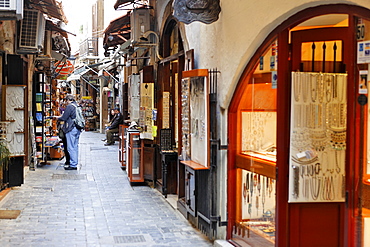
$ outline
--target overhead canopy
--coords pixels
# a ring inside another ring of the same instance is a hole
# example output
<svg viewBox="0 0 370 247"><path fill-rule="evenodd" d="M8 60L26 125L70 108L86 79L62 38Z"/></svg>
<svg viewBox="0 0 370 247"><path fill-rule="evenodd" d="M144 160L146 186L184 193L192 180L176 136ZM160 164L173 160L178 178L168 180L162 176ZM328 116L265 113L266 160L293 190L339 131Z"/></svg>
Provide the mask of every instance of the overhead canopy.
<svg viewBox="0 0 370 247"><path fill-rule="evenodd" d="M110 23L104 32L104 38L103 45L106 50L110 47L116 46L122 44L128 40L130 39L131 28L130 21L130 13L127 14L116 19L110 22Z"/></svg>
<svg viewBox="0 0 370 247"><path fill-rule="evenodd" d="M60 20L64 22L64 23L68 23L63 11L63 8L60 2L58 2L55 0L30 0L30 4L34 7L33 8L38 10L45 14L50 18L55 18Z"/></svg>
<svg viewBox="0 0 370 247"><path fill-rule="evenodd" d="M86 66L83 67L78 69L74 71L74 73L68 77L66 81L68 82L74 80L80 80L82 75L83 75L90 71L91 70L93 69L89 68L86 68Z"/></svg>

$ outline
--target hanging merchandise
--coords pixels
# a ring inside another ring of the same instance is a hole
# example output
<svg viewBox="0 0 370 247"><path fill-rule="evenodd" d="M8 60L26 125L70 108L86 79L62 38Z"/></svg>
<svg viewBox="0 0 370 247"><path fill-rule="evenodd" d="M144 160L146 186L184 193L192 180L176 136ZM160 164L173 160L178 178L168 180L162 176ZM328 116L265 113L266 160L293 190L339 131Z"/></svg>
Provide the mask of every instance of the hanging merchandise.
<svg viewBox="0 0 370 247"><path fill-rule="evenodd" d="M345 155L347 131L346 128L347 106L346 101L347 74L330 73L292 72L292 94L291 101L292 105L291 118L291 137L289 185L289 202L342 202L345 198L344 194L345 176L344 170L345 166Z"/></svg>

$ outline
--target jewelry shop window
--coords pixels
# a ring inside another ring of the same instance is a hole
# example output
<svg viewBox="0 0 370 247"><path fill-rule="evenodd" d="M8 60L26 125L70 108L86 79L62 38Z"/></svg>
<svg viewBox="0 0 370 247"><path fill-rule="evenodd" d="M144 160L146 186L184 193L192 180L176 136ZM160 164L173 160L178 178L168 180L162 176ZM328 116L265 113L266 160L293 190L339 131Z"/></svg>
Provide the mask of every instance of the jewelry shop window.
<svg viewBox="0 0 370 247"><path fill-rule="evenodd" d="M347 74L341 73L292 72L291 123L290 144L289 202L343 202L345 197L345 161L347 113L346 95L347 81Z"/></svg>
<svg viewBox="0 0 370 247"><path fill-rule="evenodd" d="M245 242L253 246L258 243L261 246L273 246L275 241L275 177L276 155L276 129L277 123L276 100L277 91L276 80L276 72L277 42L274 41L260 59L253 73L249 78L248 84L240 103L238 116L239 120L237 130L239 134L239 138L236 158L237 174L237 189L238 189L236 201L236 220L234 224L233 235L233 240L237 242Z"/></svg>

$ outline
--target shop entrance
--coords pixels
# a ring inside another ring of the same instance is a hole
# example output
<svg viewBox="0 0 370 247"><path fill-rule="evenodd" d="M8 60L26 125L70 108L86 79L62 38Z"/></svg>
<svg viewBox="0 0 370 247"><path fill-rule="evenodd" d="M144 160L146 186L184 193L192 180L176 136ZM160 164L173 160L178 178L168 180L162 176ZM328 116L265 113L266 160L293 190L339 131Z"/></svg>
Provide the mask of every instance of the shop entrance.
<svg viewBox="0 0 370 247"><path fill-rule="evenodd" d="M258 246L259 240L268 246L366 246L368 239L365 233L369 228L369 190L370 179L368 133L369 113L367 105L367 95L368 78L362 79L370 73L369 62L364 54L362 63L358 66L359 44L370 40L367 36L365 16L369 16L369 10L358 7L345 5L330 5L305 10L292 17L271 33L250 61L243 74L237 87L229 108L228 211L228 238L241 246ZM276 207L266 212L268 202L261 189L271 185L263 181L273 181L273 191ZM267 158L271 153L263 152L264 143L272 143L275 153L275 159ZM255 119L260 120L263 114L269 115L277 115L267 122L276 122L271 126L262 121L252 124ZM259 67L263 68L267 61L276 65L264 73L257 74ZM360 28L363 40L356 39L356 32ZM271 140L261 138L266 132ZM273 128L276 132L276 140L274 135L270 133ZM253 198L250 192L253 185ZM276 52L278 59L274 56L272 52ZM271 212L272 218L265 213ZM260 126L264 132L258 132ZM328 13L328 8L334 14ZM274 81L277 75L278 81Z"/></svg>
<svg viewBox="0 0 370 247"><path fill-rule="evenodd" d="M351 63L348 53L351 49L347 46L349 37L348 15L328 15L328 17L343 19L341 27L315 28L293 31L291 33L291 98L290 131L289 180L288 188L290 246L343 246L343 236L346 184L345 174L346 169L347 103L347 85L348 77L345 65Z"/></svg>

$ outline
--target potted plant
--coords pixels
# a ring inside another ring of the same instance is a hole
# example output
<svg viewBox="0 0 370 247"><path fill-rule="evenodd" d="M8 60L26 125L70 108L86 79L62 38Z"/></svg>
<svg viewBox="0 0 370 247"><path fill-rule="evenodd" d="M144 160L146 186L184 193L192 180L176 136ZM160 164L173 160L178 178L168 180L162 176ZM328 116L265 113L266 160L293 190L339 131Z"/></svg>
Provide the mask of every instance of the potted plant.
<svg viewBox="0 0 370 247"><path fill-rule="evenodd" d="M10 155L11 155L9 150L6 144L5 140L1 140L0 138L0 190L2 190L4 186L4 176L3 178L4 166L7 170L8 163L9 165Z"/></svg>

